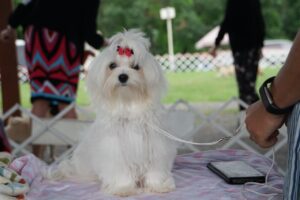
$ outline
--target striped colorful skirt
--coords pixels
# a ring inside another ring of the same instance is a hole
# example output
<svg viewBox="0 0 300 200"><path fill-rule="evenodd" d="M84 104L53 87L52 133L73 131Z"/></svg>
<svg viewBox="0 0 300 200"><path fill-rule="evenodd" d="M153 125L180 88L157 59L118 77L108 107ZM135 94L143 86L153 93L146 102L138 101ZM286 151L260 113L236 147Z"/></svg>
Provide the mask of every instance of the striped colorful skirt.
<svg viewBox="0 0 300 200"><path fill-rule="evenodd" d="M32 102L37 99L43 99L48 100L51 102L60 102L69 103L75 100L81 65L81 56L74 44L68 40L64 34L44 28L39 28L32 26L28 26L25 31L25 50L26 59L29 75L31 90L31 100Z"/></svg>

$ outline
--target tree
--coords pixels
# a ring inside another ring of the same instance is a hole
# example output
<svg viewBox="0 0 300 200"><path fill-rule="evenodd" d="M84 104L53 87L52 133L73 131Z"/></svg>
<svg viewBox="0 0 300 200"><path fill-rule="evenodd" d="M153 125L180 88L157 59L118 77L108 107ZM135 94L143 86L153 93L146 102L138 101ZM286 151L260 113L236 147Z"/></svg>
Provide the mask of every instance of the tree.
<svg viewBox="0 0 300 200"><path fill-rule="evenodd" d="M296 0L285 0L283 16L283 24L286 26L283 26L283 30L284 30L287 37L293 40L296 35L300 26L300 11L299 13L300 7L300 1Z"/></svg>
<svg viewBox="0 0 300 200"><path fill-rule="evenodd" d="M173 21L174 39L174 48L175 52L195 52L194 45L196 41L213 27L221 16L221 11L224 6L220 4L221 0L214 0L214 4L209 1L205 0L198 1L194 0L159 0L131 1L115 0L113 1L103 1L101 7L100 15L98 19L98 24L100 28L105 35L111 35L116 32L122 30L122 27L129 28L139 28L147 34L150 38L153 46L152 49L155 53L162 54L167 52L167 45L166 22L161 20L159 14L159 10L164 7L169 6L175 7L176 11L176 17ZM207 12L208 15L214 17L206 17ZM127 8L125 11L124 9L126 3Z"/></svg>
<svg viewBox="0 0 300 200"><path fill-rule="evenodd" d="M175 7L176 11L176 18L172 20L174 33L174 48L175 52L192 52L196 51L194 47L195 43L204 35L214 27L220 24L223 17L226 0L137 0L102 0L99 12L98 21L98 27L106 37L109 37L125 28L138 28L145 33L150 38L152 46L152 51L156 54L162 54L167 53L167 39L166 22L160 19L159 10L164 7L169 6ZM284 38L293 39L300 25L300 1L296 0L261 0L263 13L266 24L266 36L268 39L277 38ZM19 28L17 36L22 37L22 32ZM21 0L13 0L16 4L21 2Z"/></svg>

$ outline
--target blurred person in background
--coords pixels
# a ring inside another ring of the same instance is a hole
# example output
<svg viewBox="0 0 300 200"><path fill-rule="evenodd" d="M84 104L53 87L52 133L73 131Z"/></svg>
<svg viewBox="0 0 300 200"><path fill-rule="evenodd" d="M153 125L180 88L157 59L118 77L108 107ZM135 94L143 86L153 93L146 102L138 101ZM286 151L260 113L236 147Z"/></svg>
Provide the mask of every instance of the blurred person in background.
<svg viewBox="0 0 300 200"><path fill-rule="evenodd" d="M48 113L54 115L76 100L76 95L81 67L84 57L84 44L86 42L95 48L99 48L105 44L105 39L101 35L97 33L96 21L100 0L91 0L87 1L77 0L26 0L15 9L8 18L8 24L6 28L0 32L0 40L4 42L13 39L13 30L22 25L24 33L26 59L30 82L31 90L32 113L41 118L47 117ZM41 146L34 146L33 153L41 158L43 151ZM75 109L72 109L63 117L68 118L77 118Z"/></svg>
<svg viewBox="0 0 300 200"><path fill-rule="evenodd" d="M234 61L235 71L237 84L238 86L239 98L247 104L251 104L255 102L259 99L256 90L256 83L259 61L262 56L262 49L264 44L265 30L265 25L261 10L260 0L228 0L227 2L225 14L224 18L220 26L220 29L215 41L215 46L210 50L210 54L215 57L217 53L217 50L225 34L228 33L230 45ZM241 111L245 109L243 106L239 106Z"/></svg>

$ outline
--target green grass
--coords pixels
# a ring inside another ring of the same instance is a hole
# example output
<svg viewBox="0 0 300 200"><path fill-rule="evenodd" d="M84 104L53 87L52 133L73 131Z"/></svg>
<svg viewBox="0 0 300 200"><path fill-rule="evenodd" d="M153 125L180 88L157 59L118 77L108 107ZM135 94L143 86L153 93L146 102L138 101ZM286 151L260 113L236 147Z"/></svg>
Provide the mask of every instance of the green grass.
<svg viewBox="0 0 300 200"><path fill-rule="evenodd" d="M229 99L234 96L237 96L237 86L235 76L220 77L214 70L209 72L198 72L176 73L168 73L166 74L169 84L169 91L167 95L164 100L165 103L170 103L174 102L178 99L184 99L190 102L212 102L225 101ZM264 80L271 76L276 75L279 69L277 68L269 68L264 70L263 71L263 75L258 76L257 87L261 85Z"/></svg>
<svg viewBox="0 0 300 200"><path fill-rule="evenodd" d="M179 99L183 99L192 102L216 102L225 101L229 99L234 96L237 96L237 88L235 80L235 76L219 77L216 72L211 71L209 72L198 72L166 73L166 76L169 83L169 88L167 96L163 100L164 103L172 103ZM84 81L81 81L79 84L77 103L80 105L89 105L89 98L86 91ZM30 90L28 84L20 84L21 100L21 104L26 107L30 107ZM257 86L260 86L263 81L267 78L274 75L278 72L279 68L268 68L263 71L263 75L258 77Z"/></svg>

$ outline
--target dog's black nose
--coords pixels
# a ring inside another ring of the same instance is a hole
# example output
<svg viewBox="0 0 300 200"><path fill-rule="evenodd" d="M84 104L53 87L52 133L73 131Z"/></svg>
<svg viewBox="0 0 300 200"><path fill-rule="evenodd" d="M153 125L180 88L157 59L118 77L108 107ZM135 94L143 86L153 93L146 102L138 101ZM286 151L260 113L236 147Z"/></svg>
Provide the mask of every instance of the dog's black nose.
<svg viewBox="0 0 300 200"><path fill-rule="evenodd" d="M122 83L126 83L128 79L129 78L127 74L120 74L119 77L119 81Z"/></svg>

